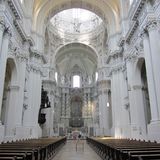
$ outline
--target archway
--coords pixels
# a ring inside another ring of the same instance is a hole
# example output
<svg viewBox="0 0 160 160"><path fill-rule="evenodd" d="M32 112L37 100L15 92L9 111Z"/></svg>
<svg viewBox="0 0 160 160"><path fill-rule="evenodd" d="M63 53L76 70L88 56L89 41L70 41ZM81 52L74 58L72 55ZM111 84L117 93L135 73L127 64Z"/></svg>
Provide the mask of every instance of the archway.
<svg viewBox="0 0 160 160"><path fill-rule="evenodd" d="M145 113L146 119L147 124L149 124L151 120L151 115L150 102L148 90L148 85L146 71L145 60L142 65L141 72L142 87L143 94L144 100Z"/></svg>
<svg viewBox="0 0 160 160"><path fill-rule="evenodd" d="M2 116L2 124L5 125L5 129L7 132L7 128L14 123L12 119L14 117L14 113L13 115L15 108L14 108L16 105L16 97L17 89L18 89L16 85L17 79L17 72L15 63L13 59L9 58L7 59L6 68L5 78L4 87L3 95L2 110L1 114ZM6 131L5 134L7 134Z"/></svg>
<svg viewBox="0 0 160 160"><path fill-rule="evenodd" d="M133 88L135 93L135 106L137 109L137 116L139 127L139 136L144 136L143 139L146 135L147 129L147 124L150 123L151 118L150 105L149 100L148 87L146 71L145 63L145 59L142 57L140 58L139 58L136 65L135 80L135 84Z"/></svg>

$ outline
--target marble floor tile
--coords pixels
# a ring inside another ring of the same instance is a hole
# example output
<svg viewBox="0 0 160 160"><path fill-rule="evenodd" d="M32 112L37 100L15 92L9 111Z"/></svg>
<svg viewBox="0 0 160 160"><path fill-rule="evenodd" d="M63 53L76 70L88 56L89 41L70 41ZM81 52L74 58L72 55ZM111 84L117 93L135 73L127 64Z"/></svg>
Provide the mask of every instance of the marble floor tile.
<svg viewBox="0 0 160 160"><path fill-rule="evenodd" d="M53 159L54 160L101 160L101 158L90 148L86 142L87 141L80 140L77 144L77 151L76 148L76 142L78 141L72 140L68 140L66 144L56 155Z"/></svg>

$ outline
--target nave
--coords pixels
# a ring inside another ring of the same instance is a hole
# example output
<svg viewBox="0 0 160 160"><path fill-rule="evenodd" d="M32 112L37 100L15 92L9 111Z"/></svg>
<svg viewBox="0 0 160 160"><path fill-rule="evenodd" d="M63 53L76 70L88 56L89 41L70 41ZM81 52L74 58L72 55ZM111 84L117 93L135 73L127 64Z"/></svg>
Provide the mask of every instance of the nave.
<svg viewBox="0 0 160 160"><path fill-rule="evenodd" d="M75 140L68 140L66 143L65 147L64 145L63 147L57 154L53 159L54 160L65 160L63 159L68 160L101 160L101 159L91 148L86 142L87 141L80 140L77 145L77 152L76 149L76 145L77 141Z"/></svg>
<svg viewBox="0 0 160 160"><path fill-rule="evenodd" d="M144 141L132 139L116 139L112 137L97 137L91 138L87 137L86 140L69 140L65 137L49 137L47 138L31 139L19 141L11 142L4 143L0 144L0 160L101 160L99 159L108 160L160 160L160 143L148 141Z"/></svg>

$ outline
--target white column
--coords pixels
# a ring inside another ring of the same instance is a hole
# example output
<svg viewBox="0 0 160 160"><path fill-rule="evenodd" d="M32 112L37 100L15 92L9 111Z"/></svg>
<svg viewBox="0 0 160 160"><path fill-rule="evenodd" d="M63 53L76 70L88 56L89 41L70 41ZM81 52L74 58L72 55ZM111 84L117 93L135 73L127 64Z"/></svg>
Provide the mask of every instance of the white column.
<svg viewBox="0 0 160 160"><path fill-rule="evenodd" d="M35 74L36 78L36 82L35 80L36 86L36 101L34 102L36 102L35 106L36 110L35 109L36 115L37 118L36 119L36 126L38 133L38 137L41 137L42 136L42 132L40 127L38 123L39 107L40 109L41 99L41 89L42 83L40 71L41 70L37 71L36 76Z"/></svg>
<svg viewBox="0 0 160 160"><path fill-rule="evenodd" d="M100 135L103 136L104 136L104 119L103 106L103 99L102 94L103 94L101 90L99 92L99 119L100 131Z"/></svg>
<svg viewBox="0 0 160 160"><path fill-rule="evenodd" d="M15 124L16 118L18 113L16 112L17 108L15 107L17 107L17 103L16 98L18 97L17 94L19 90L19 87L13 84L14 85L11 85L9 89L10 90L9 97L10 95L8 105L7 117L6 115L7 119L6 130L6 134L7 138L13 137L17 134L16 132L16 128Z"/></svg>
<svg viewBox="0 0 160 160"><path fill-rule="evenodd" d="M120 97L120 101L119 105L121 108L121 119L120 117L121 125L120 123L121 129L121 136L124 138L131 136L130 135L129 121L129 117L128 108L126 106L128 98L128 95L126 78L122 69L119 72L119 83ZM127 97L127 101L126 99Z"/></svg>
<svg viewBox="0 0 160 160"><path fill-rule="evenodd" d="M88 109L87 107L88 113L89 118L91 115L90 104L91 106L90 93L88 93Z"/></svg>
<svg viewBox="0 0 160 160"><path fill-rule="evenodd" d="M6 66L8 51L9 37L10 39L11 34L10 30L7 30L4 35L3 41L2 42L2 46L0 62L0 125L1 123L1 110L3 97L4 83L5 78Z"/></svg>
<svg viewBox="0 0 160 160"><path fill-rule="evenodd" d="M62 93L62 117L66 116L65 115L65 93Z"/></svg>
<svg viewBox="0 0 160 160"><path fill-rule="evenodd" d="M127 72L128 84L126 85L128 85L127 89L128 87L129 101L130 111L131 125L130 123L131 127L131 137L138 137L138 133L139 135L137 128L138 123L137 112L137 106L135 105L135 101L133 89L132 90L133 82L133 69L134 59L128 59L126 64L127 66Z"/></svg>
<svg viewBox="0 0 160 160"><path fill-rule="evenodd" d="M32 87L31 89L32 97L31 99L32 103L31 108L32 106L33 116L34 118L32 120L32 126L34 127L34 131L33 136L35 137L39 137L41 133L39 133L39 129L38 118L40 106L41 100L41 79L40 74L38 69L33 67L33 70L31 72L33 73L30 73L32 77L32 82L33 80L32 85L34 85L30 87Z"/></svg>
<svg viewBox="0 0 160 160"><path fill-rule="evenodd" d="M151 121L153 122L158 120L158 110L157 105L156 88L154 78L153 67L152 58L151 51L150 47L149 38L147 34L147 33L144 32L142 35L143 40L144 52L145 56L146 68L147 76L148 88L150 101L151 113Z"/></svg>
<svg viewBox="0 0 160 160"><path fill-rule="evenodd" d="M141 74L139 73L135 74L134 65L135 67L135 61L134 56L132 60L132 58L127 61L127 66L128 84L129 98L130 106L131 124L131 137L138 138L136 139L142 138L146 139L146 125L144 111L144 106L142 90L141 82L139 81L135 81L135 76L139 76L137 74Z"/></svg>
<svg viewBox="0 0 160 160"><path fill-rule="evenodd" d="M110 113L111 115L110 110L110 106L107 106L107 103L109 103L108 93L109 89L106 89L104 92L104 110L105 124L104 123L106 130L105 134L108 136L110 135Z"/></svg>
<svg viewBox="0 0 160 160"><path fill-rule="evenodd" d="M112 104L114 104L114 106L112 105L114 109L115 121L114 119L115 123L115 136L121 138L124 136L124 132L126 132L126 130L124 130L126 126L125 125L126 122L127 124L127 118L124 113L125 113L124 110L123 102L124 98L123 96L123 92L125 88L123 86L123 77L122 66L119 68L117 68L113 71L114 81L112 82L114 87L114 90L112 91L113 95L113 101L116 101ZM125 120L125 123L122 123L124 122Z"/></svg>
<svg viewBox="0 0 160 160"><path fill-rule="evenodd" d="M115 74L117 73L113 72L112 73L111 85L111 89L112 97L111 95L112 107L112 124L111 135L114 136L115 136L115 118L116 106L117 104L115 100L116 94L115 88L116 90L115 86L115 82L116 84L115 79Z"/></svg>
<svg viewBox="0 0 160 160"><path fill-rule="evenodd" d="M0 60L1 58L1 53L2 55L1 50L2 44L3 34L5 29L5 25L3 20L1 20L0 23Z"/></svg>
<svg viewBox="0 0 160 160"><path fill-rule="evenodd" d="M151 57L153 70L153 74L154 78L155 88L154 87L156 94L157 98L156 101L157 99L158 111L156 107L155 108L156 110L155 111L159 114L157 118L156 112L154 116L154 117L159 120L160 116L160 97L159 99L160 91L160 86L159 88L160 82L160 76L159 72L160 68L160 61L159 63L160 57L160 36L159 34L157 25L158 25L156 21L151 21L147 26L147 28L149 36L150 45L151 51Z"/></svg>
<svg viewBox="0 0 160 160"><path fill-rule="evenodd" d="M69 99L69 90L67 93L67 101L66 99L67 103L66 101L67 108L66 106L67 109L67 112L66 113L68 118L70 116L70 112Z"/></svg>
<svg viewBox="0 0 160 160"><path fill-rule="evenodd" d="M17 111L15 112L17 112L16 121L16 125L21 126L22 122L22 113L24 101L24 95L25 79L26 63L26 59L24 59L20 57L19 56L18 62L19 60L19 66L18 64L19 68L19 71L18 84L20 88L19 89L18 98L18 102L16 107Z"/></svg>
<svg viewBox="0 0 160 160"><path fill-rule="evenodd" d="M99 81L98 88L99 86L99 110L100 114L99 118L100 128L101 135L106 136L106 135L110 135L109 124L109 108L107 106L108 98L107 93L108 95L108 81L106 80L103 80Z"/></svg>

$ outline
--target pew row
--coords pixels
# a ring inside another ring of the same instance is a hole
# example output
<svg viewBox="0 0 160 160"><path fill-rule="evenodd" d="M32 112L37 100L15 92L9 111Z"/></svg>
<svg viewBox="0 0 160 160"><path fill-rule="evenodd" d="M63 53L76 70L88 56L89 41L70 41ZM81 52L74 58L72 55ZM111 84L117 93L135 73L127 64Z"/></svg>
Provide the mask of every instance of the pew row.
<svg viewBox="0 0 160 160"><path fill-rule="evenodd" d="M107 160L160 160L160 144L152 142L139 141L135 140L123 139L116 139L110 138L106 139L98 138L87 138L87 142L95 151L102 159Z"/></svg>
<svg viewBox="0 0 160 160"><path fill-rule="evenodd" d="M54 157L57 152L66 142L66 137L62 137L64 138L45 138L33 139L21 141L12 142L1 144L0 145L0 160L2 159L7 160L50 160Z"/></svg>

